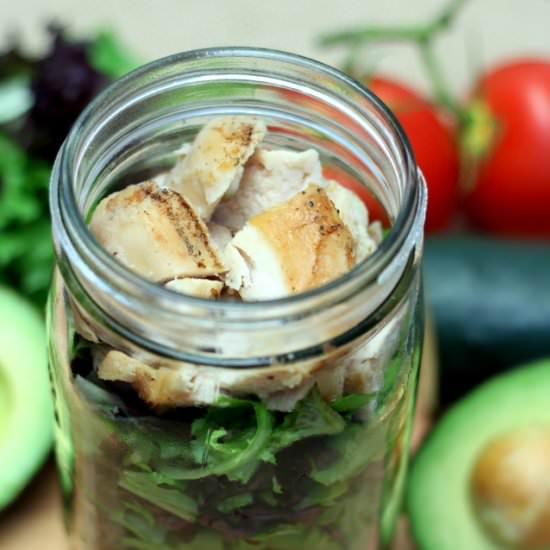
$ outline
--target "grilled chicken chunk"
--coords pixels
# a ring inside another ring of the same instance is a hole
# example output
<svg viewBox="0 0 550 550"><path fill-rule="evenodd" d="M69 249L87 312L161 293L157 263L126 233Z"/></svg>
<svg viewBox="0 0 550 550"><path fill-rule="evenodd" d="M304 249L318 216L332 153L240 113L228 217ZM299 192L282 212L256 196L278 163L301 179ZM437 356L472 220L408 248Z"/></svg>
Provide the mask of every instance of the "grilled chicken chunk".
<svg viewBox="0 0 550 550"><path fill-rule="evenodd" d="M224 282L217 280L204 279L196 278L184 278L180 279L175 279L165 284L165 287L176 292L193 296L204 298L215 299L219 298L224 286Z"/></svg>
<svg viewBox="0 0 550 550"><path fill-rule="evenodd" d="M297 152L282 150L267 150L259 148L247 163L238 191L233 197L221 202L214 215L214 219L234 232L242 229L248 220L273 206L284 202L297 193L306 188L308 184L314 181L318 182L322 181L322 171L318 153L314 150L309 150L302 152Z"/></svg>
<svg viewBox="0 0 550 550"><path fill-rule="evenodd" d="M224 273L226 269L215 247L211 244L206 227L189 203L178 192L160 188L152 182L128 186L122 191L111 194L101 201L93 214L90 229L101 245L121 262L135 272L152 281L160 282L183 277L196 277L219 276Z"/></svg>
<svg viewBox="0 0 550 550"><path fill-rule="evenodd" d="M150 181L128 187L105 198L94 212L90 229L105 249L133 271L176 292L215 300L230 293L245 300L262 300L282 297L316 288L344 274L374 251L382 238L380 224L370 224L366 207L355 194L336 182L324 180L318 153L313 150L299 152L258 148L266 132L265 123L249 117L235 116L215 119L203 127L192 144L185 145L178 153L178 161L172 170ZM213 404L220 394L257 395L272 410L291 411L315 383L326 400L336 399L344 393L369 392L379 388L384 366L396 348L399 321L395 320L393 326L386 326L363 347L351 353L338 350L323 359L256 369L231 369L202 366L139 355L134 357L101 344L102 338L94 338L94 365L100 379L130 383L144 401L156 408ZM225 343L216 342L225 351Z"/></svg>
<svg viewBox="0 0 550 550"><path fill-rule="evenodd" d="M163 184L183 195L192 205L204 221L208 221L216 207L223 197L233 195L238 188L244 169L245 164L265 135L266 129L265 124L257 119L240 116L215 118L201 129L189 150L184 152L180 160L163 180Z"/></svg>
<svg viewBox="0 0 550 550"><path fill-rule="evenodd" d="M371 238L377 246L381 243L384 237L383 227L381 222L377 220L371 223L368 228L368 233Z"/></svg>
<svg viewBox="0 0 550 550"><path fill-rule="evenodd" d="M219 251L223 251L232 239L232 234L230 230L226 227L213 222L206 224L210 235L211 241L215 244Z"/></svg>
<svg viewBox="0 0 550 550"><path fill-rule="evenodd" d="M337 350L321 361L317 359L300 363L275 365L271 367L239 369L201 366L164 359L160 362L148 359L140 360L120 351L101 346L94 346L93 351L95 369L100 379L108 381L123 381L131 384L142 399L152 406L158 408L192 405L205 405L214 403L221 394L240 396L257 395L269 409L288 412L304 397L315 383L326 401L335 400L345 393L369 393L379 390L383 380L384 369L397 348L404 312L400 311L372 339L350 354L342 355L342 350Z"/></svg>
<svg viewBox="0 0 550 550"><path fill-rule="evenodd" d="M355 262L359 263L374 252L377 247L377 244L369 231L369 224L368 211L364 203L355 193L333 180L329 180L321 184L323 188L336 208L343 222L351 233L354 241L354 248Z"/></svg>
<svg viewBox="0 0 550 550"><path fill-rule="evenodd" d="M357 264L368 256L376 249L376 243L368 232L369 224L367 208L357 195L335 181L323 179L322 168L318 153L314 150L299 152L280 150L267 150L259 148L247 164L238 190L234 196L227 200L222 200L214 214L214 219L234 232L242 229L248 220L270 208L284 202L307 187L311 183L316 183L324 189L340 214L343 222L351 232L355 242L355 256Z"/></svg>
<svg viewBox="0 0 550 550"><path fill-rule="evenodd" d="M132 384L138 394L146 403L156 408L202 404L213 403L219 394L215 379L208 376L197 376L196 367L177 370L165 366L154 367L141 362L120 351L98 348L94 354L94 361L97 374L102 380L111 381L122 381Z"/></svg>
<svg viewBox="0 0 550 550"><path fill-rule="evenodd" d="M354 265L354 241L351 233L343 223L334 205L324 190L315 185L309 185L306 189L282 204L271 208L249 220L245 227L237 233L225 251L225 261L231 272L226 280L227 284L239 292L244 300L258 300L276 298L318 287L346 272Z"/></svg>

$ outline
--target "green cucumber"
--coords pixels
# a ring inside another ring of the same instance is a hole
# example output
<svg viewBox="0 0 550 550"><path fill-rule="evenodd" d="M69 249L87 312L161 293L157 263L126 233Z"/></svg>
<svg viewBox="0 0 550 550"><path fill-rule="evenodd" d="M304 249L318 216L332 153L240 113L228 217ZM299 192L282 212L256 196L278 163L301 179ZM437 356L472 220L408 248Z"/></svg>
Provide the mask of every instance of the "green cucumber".
<svg viewBox="0 0 550 550"><path fill-rule="evenodd" d="M447 403L461 396L469 389L496 373L537 358L550 355L550 243L507 240L465 236L430 238L426 241L424 270L426 294L434 314L440 354L441 376L441 402Z"/></svg>

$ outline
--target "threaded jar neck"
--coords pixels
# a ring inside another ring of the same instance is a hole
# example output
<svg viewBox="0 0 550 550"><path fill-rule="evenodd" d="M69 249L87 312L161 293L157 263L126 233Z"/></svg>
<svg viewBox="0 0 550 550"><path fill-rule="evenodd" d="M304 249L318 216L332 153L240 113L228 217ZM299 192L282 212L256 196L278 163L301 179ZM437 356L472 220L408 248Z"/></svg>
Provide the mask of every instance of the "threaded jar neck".
<svg viewBox="0 0 550 550"><path fill-rule="evenodd" d="M192 51L167 57L142 67L111 85L80 115L59 154L54 167L50 194L54 240L59 267L73 300L96 322L138 346L181 360L210 365L237 366L262 365L322 351L329 344L355 337L359 327L369 329L399 295L395 293L406 283L406 272L416 268L421 244L425 205L425 185L417 170L409 144L396 119L376 97L357 82L337 70L306 58L272 50L237 48L222 48ZM265 120L269 130L266 141L269 146L298 150L317 149L323 162L333 163L369 189L377 197L392 221L392 229L375 252L345 275L320 288L281 299L259 302L214 301L176 294L133 273L107 253L89 232L86 221L95 204L107 193L126 184L144 180L143 175L162 171L170 164L174 151L184 142L189 142L208 119L224 115L251 115Z"/></svg>

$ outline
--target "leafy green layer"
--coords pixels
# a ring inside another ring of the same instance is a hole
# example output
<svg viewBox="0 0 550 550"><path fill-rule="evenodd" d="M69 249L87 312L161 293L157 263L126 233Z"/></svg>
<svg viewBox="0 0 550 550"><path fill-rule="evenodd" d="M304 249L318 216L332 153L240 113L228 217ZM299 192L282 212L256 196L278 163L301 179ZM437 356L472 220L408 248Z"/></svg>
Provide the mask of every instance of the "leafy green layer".
<svg viewBox="0 0 550 550"><path fill-rule="evenodd" d="M183 422L175 418L134 417L114 395L96 385L97 381L80 381L79 387L106 417L106 433L117 433L126 450L119 480L119 487L126 492L131 506L117 520L128 533L126 544L132 548L145 548L151 540L160 548L180 547L169 539L185 531L194 543L210 531L218 532L221 540L232 540L231 548L247 548L259 544L278 548L291 541L294 546L300 541L316 537L330 547L339 548L333 527L341 523L338 510L342 513L349 497L361 485L360 477L369 463L383 458L385 443L382 430L375 431L354 414L371 401L372 396L350 395L331 403L325 402L315 386L290 414L269 411L262 402L254 399L239 399L222 396L215 404L204 409L195 409L195 417ZM150 506L156 516L168 513L173 518L165 528L161 519L150 534L153 524L148 516L141 519L134 498L142 506ZM219 543L212 539L213 549Z"/></svg>

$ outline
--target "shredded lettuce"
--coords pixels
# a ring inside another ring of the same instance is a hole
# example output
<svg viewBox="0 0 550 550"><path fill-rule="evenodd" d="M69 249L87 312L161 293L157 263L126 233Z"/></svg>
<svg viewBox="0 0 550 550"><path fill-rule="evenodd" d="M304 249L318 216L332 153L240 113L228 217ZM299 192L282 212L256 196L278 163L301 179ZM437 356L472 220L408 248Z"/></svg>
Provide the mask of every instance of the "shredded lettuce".
<svg viewBox="0 0 550 550"><path fill-rule="evenodd" d="M374 397L374 394L349 394L333 401L331 405L334 410L340 413L351 413L356 412L371 401Z"/></svg>
<svg viewBox="0 0 550 550"><path fill-rule="evenodd" d="M382 459L382 456L377 456L385 447L385 431L379 426L372 426L368 428L360 425L352 424L343 432L331 438L330 444L338 458L325 468L315 468L311 474L312 479L325 486L329 486L344 480L354 478L364 469L366 465L376 459Z"/></svg>
<svg viewBox="0 0 550 550"><path fill-rule="evenodd" d="M149 473L143 472L135 472L126 470L122 474L119 484L120 486L133 494L165 511L169 512L182 519L192 522L196 519L198 508L196 502L182 491L177 489L161 487Z"/></svg>
<svg viewBox="0 0 550 550"><path fill-rule="evenodd" d="M247 472L245 483L253 472L248 467L256 461L271 438L273 417L263 404L259 402L222 397L215 406L210 408L205 418L194 421L192 427L192 440L191 445L193 457L197 466L193 467L186 467L182 464L169 463L160 465L158 471L177 480L187 480L198 479L213 475L225 475L230 474L234 476L236 471L243 469ZM240 418L254 418L255 425L248 425L240 426L238 422L229 429L219 424L216 418L220 419L219 410L224 408L243 409L243 414ZM253 417L246 410L251 408L255 411Z"/></svg>
<svg viewBox="0 0 550 550"><path fill-rule="evenodd" d="M252 503L254 499L251 493L243 493L230 497L222 501L217 507L220 512L225 513L229 513L240 508L246 507Z"/></svg>
<svg viewBox="0 0 550 550"><path fill-rule="evenodd" d="M384 430L371 428L353 414L370 401L370 396L351 395L331 403L325 402L316 386L288 414L271 411L257 399L240 399L223 396L212 406L195 410L188 422L150 417L133 417L116 396L112 396L103 384L91 375L88 380L77 378L79 387L107 417L110 434L117 434L126 451L121 464L119 484L128 494L128 502L135 504L125 508L115 521L125 529L125 544L132 548L176 548L177 532L157 521L155 525L140 507L150 505L193 525L193 546L213 524L219 536L211 541L214 546L230 539L232 550L267 543L274 548L285 548L286 543L318 539L328 548L337 547L332 535L308 527L312 521L325 522L327 533L341 520L327 514L342 507L349 494L355 491L357 478L371 461L380 459L385 447Z"/></svg>
<svg viewBox="0 0 550 550"><path fill-rule="evenodd" d="M161 529L156 523L154 516L150 510L141 504L133 501L126 502L123 509L115 512L114 517L115 521L126 529L140 541L147 542L156 545L163 543L166 537L165 530Z"/></svg>

